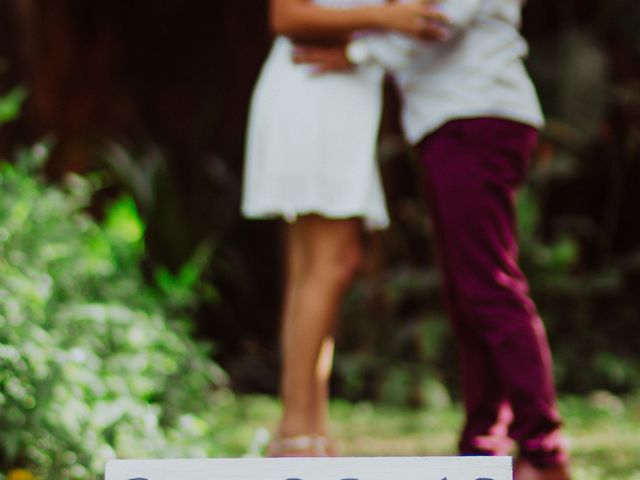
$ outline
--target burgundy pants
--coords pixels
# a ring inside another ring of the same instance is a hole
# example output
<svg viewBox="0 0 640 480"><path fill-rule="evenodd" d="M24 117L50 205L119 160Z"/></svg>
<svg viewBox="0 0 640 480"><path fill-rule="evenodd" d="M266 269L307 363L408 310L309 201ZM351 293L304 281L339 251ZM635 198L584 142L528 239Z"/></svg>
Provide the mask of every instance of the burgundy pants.
<svg viewBox="0 0 640 480"><path fill-rule="evenodd" d="M517 263L518 247L515 231L514 193L525 177L531 153L537 142L536 129L511 121L489 118L452 121L424 139L419 147L426 185L426 193L436 232L438 257L443 274L445 298L460 346L466 420L460 444L461 454L500 454L499 444L501 408L506 405L513 412L503 430L518 444L521 456L541 468L564 461L565 452L558 432L561 422L557 412L550 353L544 328L528 292L528 284Z"/></svg>

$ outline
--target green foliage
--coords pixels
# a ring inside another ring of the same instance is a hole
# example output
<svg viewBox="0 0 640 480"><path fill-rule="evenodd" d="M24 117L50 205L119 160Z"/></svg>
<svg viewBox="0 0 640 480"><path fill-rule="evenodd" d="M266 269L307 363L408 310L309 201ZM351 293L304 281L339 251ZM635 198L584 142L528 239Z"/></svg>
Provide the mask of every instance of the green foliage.
<svg viewBox="0 0 640 480"><path fill-rule="evenodd" d="M640 387L640 358L637 347L630 339L640 336L640 307L637 297L640 268L633 260L640 253L640 231L637 227L640 171L638 133L640 126L637 71L631 68L638 53L637 30L627 28L630 23L637 22L640 11L634 2L617 0L601 4L593 13L592 25L564 29L555 35L541 38L532 44L529 67L541 95L548 122L542 137L542 146L529 184L519 202L522 238L522 263L531 280L532 291L547 326L554 353L558 383L564 391L583 392L603 388L622 393Z"/></svg>
<svg viewBox="0 0 640 480"><path fill-rule="evenodd" d="M161 290L146 285L138 267L144 250L142 240L144 229L132 200L126 197L115 202L100 225L84 212L94 189L90 180L71 175L61 187L46 184L37 178L37 168L46 158L49 145L39 144L22 152L16 164L0 163L0 432L0 469L22 465L32 467L44 478L63 480L97 478L103 470L105 460L112 457L199 456L225 453L213 429L215 415L204 416L225 381L225 375L209 358L210 348L191 339L189 324L184 318L185 308L193 303L193 294L187 294L203 261L184 267L189 271L174 278L164 273Z"/></svg>
<svg viewBox="0 0 640 480"><path fill-rule="evenodd" d="M459 403L438 407L413 409L368 402L350 402L335 399L330 405L331 429L341 454L347 456L398 456L451 455L457 452L458 435L463 421L463 409ZM640 394L619 397L607 392L599 391L587 396L561 396L558 405L565 422L565 431L568 438L574 478L578 480L612 479L619 480L639 480L640 470ZM235 437L233 443L245 446L253 440L258 448L263 445L265 431L272 428L282 406L276 398L251 395L236 397L233 404L225 405L226 419L229 434Z"/></svg>
<svg viewBox="0 0 640 480"><path fill-rule="evenodd" d="M349 399L373 399L389 405L438 407L450 404L451 397L446 385L449 378L457 376L456 363L451 361L452 353L455 349L448 322L439 306L439 276L434 269L420 269L407 265L395 266L391 265L382 277L368 274L357 280L354 287L348 295L343 309L338 338L335 368L336 386L340 395ZM396 239L393 231L385 233L385 240L391 243Z"/></svg>
<svg viewBox="0 0 640 480"><path fill-rule="evenodd" d="M8 93L0 98L0 125L7 123L15 119L19 114L22 105L27 96L27 90L23 87L16 87Z"/></svg>
<svg viewBox="0 0 640 480"><path fill-rule="evenodd" d="M586 392L596 389L608 389L619 392L626 392L640 388L640 359L636 348L628 340L638 335L638 313L633 292L625 286L625 272L616 262L607 262L598 268L584 271L585 256L578 236L569 231L558 232L555 238L544 240L540 238L540 206L534 195L542 187L534 182L521 195L519 205L521 216L521 262L529 277L533 296L545 321L553 347L557 380L562 388L576 392Z"/></svg>

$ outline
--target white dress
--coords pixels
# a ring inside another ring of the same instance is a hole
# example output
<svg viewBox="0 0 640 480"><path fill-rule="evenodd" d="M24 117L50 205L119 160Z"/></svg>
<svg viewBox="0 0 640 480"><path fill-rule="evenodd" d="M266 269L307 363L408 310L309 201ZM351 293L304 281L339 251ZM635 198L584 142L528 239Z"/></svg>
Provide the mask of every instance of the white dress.
<svg viewBox="0 0 640 480"><path fill-rule="evenodd" d="M362 217L368 228L385 228L389 222L376 156L377 139L382 106L382 88L384 72L382 67L370 65L349 73L312 74L309 66L292 63L292 44L286 37L277 37L254 90L250 111L243 186L242 213L249 218L284 217L288 222L303 214L318 214L328 218ZM316 0L312 2L327 7L338 8L380 3L385 0Z"/></svg>

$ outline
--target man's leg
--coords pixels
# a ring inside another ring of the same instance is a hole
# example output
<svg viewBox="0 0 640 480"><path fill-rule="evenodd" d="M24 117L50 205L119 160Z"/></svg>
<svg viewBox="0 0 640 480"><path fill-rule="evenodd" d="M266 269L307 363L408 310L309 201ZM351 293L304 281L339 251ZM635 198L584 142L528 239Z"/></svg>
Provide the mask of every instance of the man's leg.
<svg viewBox="0 0 640 480"><path fill-rule="evenodd" d="M439 266L443 273L443 298L456 333L459 348L460 362L463 367L462 386L464 393L464 403L467 421L462 432L459 448L461 453L468 455L509 455L513 448L513 442L508 436L508 430L513 417L505 390L497 373L497 368L488 346L476 338L472 331L466 329L461 326L463 313L458 310L456 302L456 289L453 280L457 275L448 269L453 265L443 260L443 248L439 248ZM427 186L425 190L432 214L438 246L446 246L447 242L442 237L443 230L437 211L438 198L427 177Z"/></svg>
<svg viewBox="0 0 640 480"><path fill-rule="evenodd" d="M486 436L498 418L498 407L505 398L514 412L509 434L519 444L521 456L539 468L566 462L565 453L557 432L561 422L557 412L549 348L542 323L529 296L527 281L517 265L517 242L515 233L514 193L527 171L528 161L536 140L535 129L513 122L496 119L473 119L450 122L422 142L419 148L426 179L428 198L436 227L440 261L443 270L452 316L460 341L467 421L461 445L462 453L478 453L478 437Z"/></svg>

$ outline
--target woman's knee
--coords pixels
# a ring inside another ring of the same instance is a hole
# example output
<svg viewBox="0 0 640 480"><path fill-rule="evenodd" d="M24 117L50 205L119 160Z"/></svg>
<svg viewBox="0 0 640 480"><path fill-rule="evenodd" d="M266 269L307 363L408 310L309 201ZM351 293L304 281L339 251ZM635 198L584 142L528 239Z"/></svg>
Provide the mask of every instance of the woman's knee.
<svg viewBox="0 0 640 480"><path fill-rule="evenodd" d="M346 287L351 283L361 264L363 256L362 247L359 241L350 241L337 244L314 257L308 273L317 280L341 289Z"/></svg>
<svg viewBox="0 0 640 480"><path fill-rule="evenodd" d="M357 242L353 242L345 247L337 256L336 263L339 264L337 275L344 282L351 282L361 265L363 260L363 249L361 244L358 240Z"/></svg>
<svg viewBox="0 0 640 480"><path fill-rule="evenodd" d="M362 250L361 227L359 222L355 220L334 220L316 216L311 216L300 219L299 224L300 229L303 255L303 276L311 281L323 283L329 288L343 288L351 282L361 263L363 254Z"/></svg>

